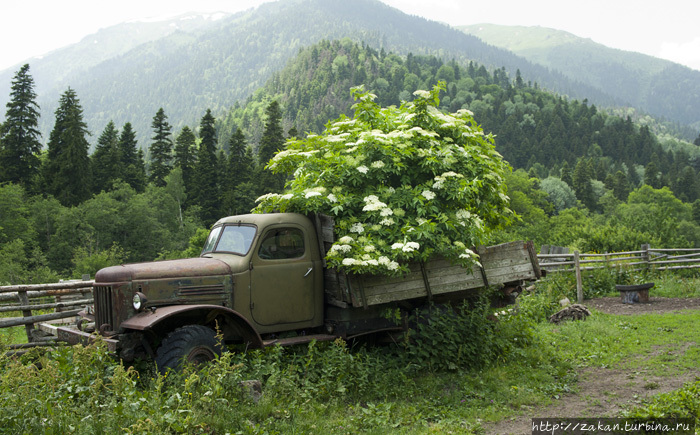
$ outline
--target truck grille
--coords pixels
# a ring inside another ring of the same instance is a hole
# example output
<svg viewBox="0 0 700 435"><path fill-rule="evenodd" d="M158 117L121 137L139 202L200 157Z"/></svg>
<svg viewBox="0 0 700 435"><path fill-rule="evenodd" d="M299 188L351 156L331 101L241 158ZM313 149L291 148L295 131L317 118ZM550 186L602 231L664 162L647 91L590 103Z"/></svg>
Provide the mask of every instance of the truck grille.
<svg viewBox="0 0 700 435"><path fill-rule="evenodd" d="M104 330L113 330L114 325L113 321L112 290L112 286L95 286L94 291L95 317L97 330L101 329L102 325L106 324L110 326Z"/></svg>

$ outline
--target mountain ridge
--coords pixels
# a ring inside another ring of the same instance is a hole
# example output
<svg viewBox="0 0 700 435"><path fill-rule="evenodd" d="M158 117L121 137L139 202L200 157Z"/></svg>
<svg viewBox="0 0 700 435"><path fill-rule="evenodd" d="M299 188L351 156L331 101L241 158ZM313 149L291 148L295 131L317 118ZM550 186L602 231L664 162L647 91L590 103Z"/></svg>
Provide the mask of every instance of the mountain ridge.
<svg viewBox="0 0 700 435"><path fill-rule="evenodd" d="M245 100L275 72L280 70L299 50L321 40L349 38L376 48L404 55L409 53L433 55L462 62L474 61L493 70L504 67L513 79L519 69L524 79L564 96L588 100L602 106L623 105L623 99L513 53L443 24L406 14L376 0L358 0L351 4L338 0L285 0L261 6L194 27L166 33L159 37L135 39L126 51L108 50L101 53L105 58L87 58L68 72L55 73L61 65L55 54L32 66L42 112L41 127L45 141L53 123L53 113L60 95L68 86L77 90L93 140L111 119L119 126L131 121L138 134L140 147L147 148L150 133L150 120L160 107L164 108L176 133L184 125L196 125L207 108L215 115L224 113L237 102ZM10 71L0 72L0 104L4 104L9 93ZM55 79L50 90L47 77ZM81 50L77 45L66 49ZM690 106L700 114L700 107ZM140 23L126 23L136 27ZM71 51L63 51L61 58Z"/></svg>

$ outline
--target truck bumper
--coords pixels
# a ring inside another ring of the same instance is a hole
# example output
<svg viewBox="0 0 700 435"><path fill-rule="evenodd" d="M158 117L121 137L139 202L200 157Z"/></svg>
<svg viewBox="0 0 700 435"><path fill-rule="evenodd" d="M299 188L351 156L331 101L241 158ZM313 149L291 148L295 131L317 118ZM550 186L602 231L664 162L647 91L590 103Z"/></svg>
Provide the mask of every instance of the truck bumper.
<svg viewBox="0 0 700 435"><path fill-rule="evenodd" d="M67 342L74 345L77 344L87 345L97 341L101 341L105 343L109 352L116 353L119 345L119 340L108 338L106 338L94 333L87 333L79 330L75 327L69 327L61 326L55 328L54 334L58 340Z"/></svg>

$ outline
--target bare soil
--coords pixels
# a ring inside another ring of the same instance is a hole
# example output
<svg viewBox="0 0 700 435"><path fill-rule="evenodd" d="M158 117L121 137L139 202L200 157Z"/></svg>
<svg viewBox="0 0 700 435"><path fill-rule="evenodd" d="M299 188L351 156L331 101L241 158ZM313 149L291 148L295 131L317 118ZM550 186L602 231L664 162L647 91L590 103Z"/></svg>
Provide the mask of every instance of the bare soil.
<svg viewBox="0 0 700 435"><path fill-rule="evenodd" d="M582 368L578 374L577 393L563 396L548 406L536 406L516 412L513 417L484 427L487 434L501 435L512 434L532 434L531 418L540 418L614 417L621 411L637 404L647 397L679 389L686 383L695 380L696 376L700 376L700 368L674 377L662 377L648 374L644 369L631 371L621 366L606 368ZM623 304L620 297L605 297L587 301L583 304L600 312L619 315L632 315L654 313L659 314L677 312L689 309L700 309L700 298L686 299L651 297L648 303ZM688 342L688 346L696 344Z"/></svg>

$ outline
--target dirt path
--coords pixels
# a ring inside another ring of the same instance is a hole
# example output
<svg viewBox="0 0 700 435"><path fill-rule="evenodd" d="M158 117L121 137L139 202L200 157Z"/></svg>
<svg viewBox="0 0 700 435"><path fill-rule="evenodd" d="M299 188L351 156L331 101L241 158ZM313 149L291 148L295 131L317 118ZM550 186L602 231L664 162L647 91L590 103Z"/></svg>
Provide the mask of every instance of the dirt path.
<svg viewBox="0 0 700 435"><path fill-rule="evenodd" d="M494 424L485 425L486 434L500 435L513 434L518 435L531 434L531 418L613 417L625 408L638 403L647 397L681 388L685 383L693 381L696 376L700 376L700 369L674 377L662 377L650 375L643 370L633 372L617 367L610 368L586 368L579 370L578 393L564 396L548 407L533 407L514 417ZM631 305L621 303L619 298L608 297L586 301L585 306L606 313L624 315L631 315L647 313L667 313L690 309L700 309L700 298L692 299L681 299L652 297L649 302Z"/></svg>

